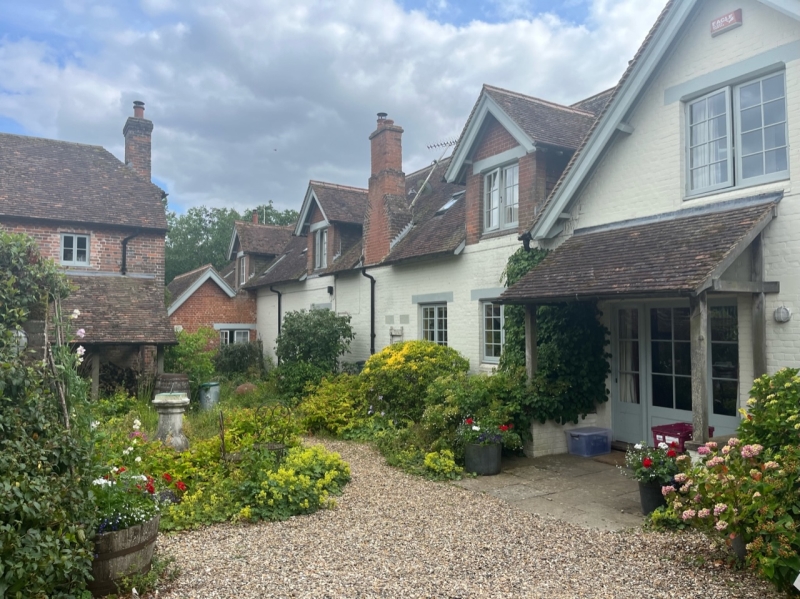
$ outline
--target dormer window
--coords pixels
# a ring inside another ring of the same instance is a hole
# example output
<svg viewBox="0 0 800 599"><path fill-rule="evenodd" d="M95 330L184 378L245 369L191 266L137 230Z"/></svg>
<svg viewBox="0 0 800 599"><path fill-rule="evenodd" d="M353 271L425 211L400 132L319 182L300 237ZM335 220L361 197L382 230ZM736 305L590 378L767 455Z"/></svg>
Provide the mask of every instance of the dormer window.
<svg viewBox="0 0 800 599"><path fill-rule="evenodd" d="M314 264L316 269L327 268L328 231L328 228L320 228L315 233L315 260Z"/></svg>
<svg viewBox="0 0 800 599"><path fill-rule="evenodd" d="M496 169L484 175L484 231L490 231L515 227L518 223L519 183L519 164L515 164Z"/></svg>
<svg viewBox="0 0 800 599"><path fill-rule="evenodd" d="M242 256L239 260L239 286L244 285L247 281L247 275L246 256Z"/></svg>
<svg viewBox="0 0 800 599"><path fill-rule="evenodd" d="M61 239L61 264L68 266L89 266L89 235L62 234Z"/></svg>

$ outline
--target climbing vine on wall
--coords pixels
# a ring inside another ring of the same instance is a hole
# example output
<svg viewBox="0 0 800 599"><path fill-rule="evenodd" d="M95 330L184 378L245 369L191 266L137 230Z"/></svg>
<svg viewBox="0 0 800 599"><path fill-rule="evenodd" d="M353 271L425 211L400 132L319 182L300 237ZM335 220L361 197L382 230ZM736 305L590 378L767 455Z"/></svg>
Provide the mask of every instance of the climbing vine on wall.
<svg viewBox="0 0 800 599"><path fill-rule="evenodd" d="M606 380L610 367L606 350L609 340L609 332L600 321L601 314L595 302L573 302L538 307L537 312L538 371L523 397L524 407L531 418L541 421L553 420L560 423L576 422L608 399ZM518 372L525 368L525 343L524 308L520 306L505 306L505 343L499 369L509 372ZM547 254L546 250L521 248L510 256L505 271L506 285L511 286L542 261Z"/></svg>

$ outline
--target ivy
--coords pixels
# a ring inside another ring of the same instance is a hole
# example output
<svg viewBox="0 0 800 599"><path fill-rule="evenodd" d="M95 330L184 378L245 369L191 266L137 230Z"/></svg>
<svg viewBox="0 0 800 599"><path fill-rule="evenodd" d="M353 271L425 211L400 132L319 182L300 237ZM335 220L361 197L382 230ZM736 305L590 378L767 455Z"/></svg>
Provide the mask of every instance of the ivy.
<svg viewBox="0 0 800 599"><path fill-rule="evenodd" d="M530 417L541 422L553 420L561 424L578 421L608 399L606 378L610 370L609 355L605 349L609 341L609 332L600 321L601 314L595 302L572 302L537 307L537 326L538 369L523 398L523 406ZM499 369L508 372L518 371L525 368L525 341L524 308L520 306L505 306L505 343ZM506 285L511 286L545 258L546 250L521 248L509 258L505 271Z"/></svg>

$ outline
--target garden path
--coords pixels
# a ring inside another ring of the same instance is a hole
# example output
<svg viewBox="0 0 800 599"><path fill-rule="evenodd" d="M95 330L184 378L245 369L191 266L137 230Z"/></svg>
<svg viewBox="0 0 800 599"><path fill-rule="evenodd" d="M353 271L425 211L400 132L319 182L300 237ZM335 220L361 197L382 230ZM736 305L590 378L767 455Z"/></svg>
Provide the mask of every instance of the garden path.
<svg viewBox="0 0 800 599"><path fill-rule="evenodd" d="M471 492L452 484L430 482L390 468L372 448L359 444L326 440L323 445L340 453L352 468L352 477L335 509L292 518L286 522L213 526L192 532L159 537L159 551L174 556L182 572L171 588L160 590L159 598L368 597L414 598L419 597L575 598L580 597L745 599L778 599L769 586L746 572L732 570L718 563L706 537L695 534L670 535L629 531L618 532L584 528L567 522L536 516L488 494Z"/></svg>

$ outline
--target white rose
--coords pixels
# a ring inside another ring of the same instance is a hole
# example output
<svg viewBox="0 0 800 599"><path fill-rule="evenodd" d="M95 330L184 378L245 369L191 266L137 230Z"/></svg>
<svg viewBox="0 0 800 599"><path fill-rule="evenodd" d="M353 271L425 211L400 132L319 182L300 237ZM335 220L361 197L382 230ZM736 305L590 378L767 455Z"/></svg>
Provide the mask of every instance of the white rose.
<svg viewBox="0 0 800 599"><path fill-rule="evenodd" d="M135 458L135 462L139 463L140 461L141 463L141 458L142 457L138 456Z"/></svg>
<svg viewBox="0 0 800 599"><path fill-rule="evenodd" d="M658 445L659 448L663 450L667 450L669 448L668 444L664 442L660 442Z"/></svg>
<svg viewBox="0 0 800 599"><path fill-rule="evenodd" d="M476 425L473 425L472 428L473 431L479 431L480 429L480 427Z"/></svg>
<svg viewBox="0 0 800 599"><path fill-rule="evenodd" d="M638 443L634 445L634 449L639 450L641 450L643 446L642 445L641 443Z"/></svg>

